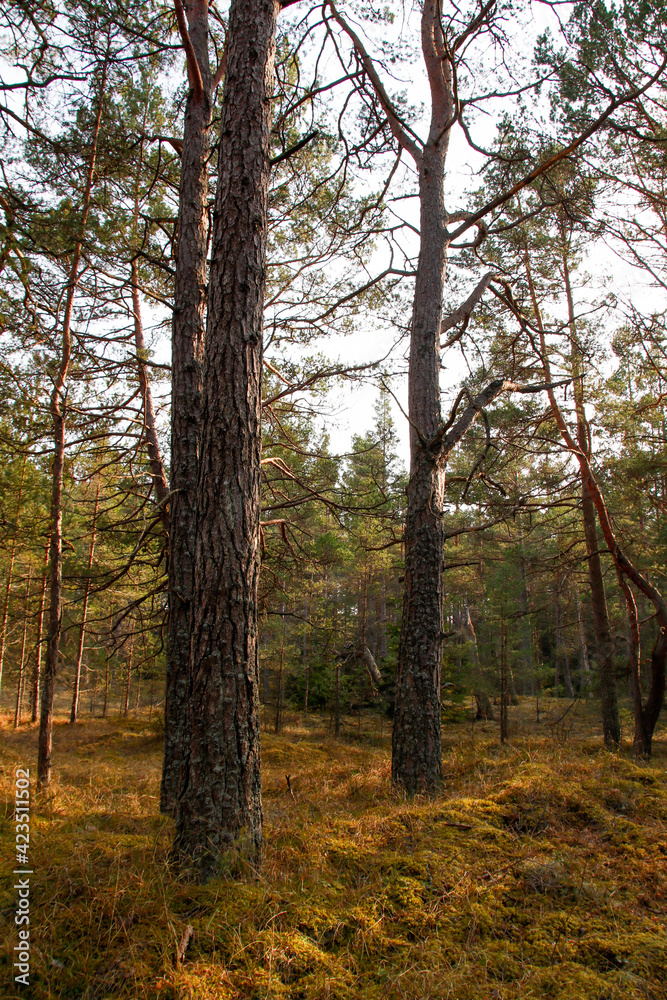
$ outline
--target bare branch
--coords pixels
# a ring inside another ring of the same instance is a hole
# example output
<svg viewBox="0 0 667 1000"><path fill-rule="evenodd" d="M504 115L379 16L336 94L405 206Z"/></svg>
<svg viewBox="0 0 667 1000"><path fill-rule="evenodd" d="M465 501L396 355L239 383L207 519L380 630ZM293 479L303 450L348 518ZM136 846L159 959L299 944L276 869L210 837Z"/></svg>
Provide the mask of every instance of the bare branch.
<svg viewBox="0 0 667 1000"><path fill-rule="evenodd" d="M203 99L204 89L201 71L192 42L190 38L183 7L181 0L174 0L175 12L180 35L186 55L188 74L189 81L193 91L194 100L198 102Z"/></svg>

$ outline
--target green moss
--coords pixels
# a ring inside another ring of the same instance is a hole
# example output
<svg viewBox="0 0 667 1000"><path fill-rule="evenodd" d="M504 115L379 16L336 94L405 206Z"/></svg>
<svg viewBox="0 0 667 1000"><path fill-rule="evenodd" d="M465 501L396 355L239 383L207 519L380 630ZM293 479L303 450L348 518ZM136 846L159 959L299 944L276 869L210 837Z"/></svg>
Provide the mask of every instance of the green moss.
<svg viewBox="0 0 667 1000"><path fill-rule="evenodd" d="M532 738L507 751L497 745L494 731L472 743L454 727L444 732L443 795L409 802L393 795L389 782L389 749L288 735L264 738L265 861L256 875L239 853L226 856L218 878L203 887L181 880L169 861L172 823L157 815L160 745L143 722L134 727L97 722L72 729L56 728L56 758L64 761L51 800L34 804L36 882L32 901L37 937L32 995L38 1000L59 996L95 1000L237 1000L256 997L301 1000L412 1000L429 997L456 1000L516 1000L520 998L666 1000L667 794L663 770L597 751L591 741L562 745ZM5 731L4 792L11 798L10 770L15 758L28 759L34 748L34 733ZM189 923L195 931L183 965L175 967L176 946ZM10 913L15 899L8 881L1 888L0 906ZM10 954L13 930L7 921L3 926L3 955ZM3 824L1 849L9 856L12 824ZM291 774L295 800L287 793L285 774ZM658 739L656 757L665 751Z"/></svg>

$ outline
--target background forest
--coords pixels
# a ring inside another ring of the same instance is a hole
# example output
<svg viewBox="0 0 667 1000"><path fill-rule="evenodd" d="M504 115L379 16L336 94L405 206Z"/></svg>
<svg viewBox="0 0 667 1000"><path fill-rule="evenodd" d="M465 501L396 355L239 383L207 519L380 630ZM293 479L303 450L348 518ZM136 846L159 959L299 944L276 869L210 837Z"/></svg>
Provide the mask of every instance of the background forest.
<svg viewBox="0 0 667 1000"><path fill-rule="evenodd" d="M71 341L62 392L67 401L62 487L62 636L56 684L58 711L122 712L163 700L166 596L165 526L169 475L168 368L164 347L173 309L181 119L187 89L172 12L79 4L72 7L16 5L4 12L4 166L2 195L2 587L0 614L0 672L4 707L35 722L47 624L53 445L53 388L63 364L63 309ZM410 308L404 290L414 266L410 216L401 222L398 208L415 184L375 125L359 84L356 116L343 122L342 97L318 77L328 41L312 43L317 12L299 12L280 28L271 194L264 380L261 621L262 700L278 729L283 709L326 709L337 717L363 707L391 711L400 615L406 464L395 421L403 421L405 336ZM660 585L664 572L665 434L664 411L664 147L660 77L645 99L501 208L467 250L454 251L451 295L465 299L465 274L483 273L479 305L456 314L443 358L444 393L475 393L493 374L540 383L549 369L562 414L583 437L619 539L647 580ZM452 452L445 481L445 700L498 697L504 662L511 697L598 695L600 661L611 655L620 696L632 697L631 639L624 596L598 530L607 607L596 614L590 583L579 473L543 393L499 399ZM541 92L495 99L497 136L469 195L481 205L570 133L598 96L595 82L579 80L572 52L613 38L620 51L599 72L622 75L622 59L647 73L662 44L659 18L640 28L634 14L581 6L557 40L555 19L535 40L534 66L553 86L548 107ZM337 417L329 395L340 379L377 386L374 416L341 456L332 449L326 427ZM341 332L377 343L376 362L347 364L326 355ZM647 676L652 638L651 603L639 594L639 618L646 634L641 675ZM419 92L405 91L405 120L419 120ZM211 12L212 41L222 52L225 18ZM394 11L372 17L372 38L390 30ZM395 42L391 60L410 64ZM627 19L633 44L619 42ZM471 137L471 163L481 160ZM364 662L366 648L379 671Z"/></svg>
<svg viewBox="0 0 667 1000"><path fill-rule="evenodd" d="M45 919L35 966L40 996L301 997L663 997L665 880L656 861L665 820L663 707L667 653L667 422L667 11L661 3L356 2L9 0L0 12L0 706L10 759L36 750L41 863L53 878L36 903L42 916L76 886L69 930ZM233 670L223 664L226 625L246 631ZM203 885L177 877L175 855L191 860ZM58 830L76 840L77 858L56 844Z"/></svg>

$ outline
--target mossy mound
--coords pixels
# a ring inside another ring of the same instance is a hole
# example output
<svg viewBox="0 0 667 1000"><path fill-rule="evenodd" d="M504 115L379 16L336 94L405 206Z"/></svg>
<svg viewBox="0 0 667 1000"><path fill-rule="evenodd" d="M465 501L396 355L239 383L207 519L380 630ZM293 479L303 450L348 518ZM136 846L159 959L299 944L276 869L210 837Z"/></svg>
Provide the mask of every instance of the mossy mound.
<svg viewBox="0 0 667 1000"><path fill-rule="evenodd" d="M30 855L35 872L31 885L32 997L95 1000L241 1000L432 1000L509 1000L532 997L560 1000L667 1000L667 747L658 737L652 764L638 766L626 757L602 752L589 737L563 746L548 737L514 741L512 748L499 748L493 728L482 737L456 725L445 730L442 794L407 802L391 791L388 741L376 748L304 734L264 737L265 859L259 876L239 856L227 855L218 878L203 886L187 884L169 864L172 823L157 813L161 745L145 722L120 727L97 720L71 730L57 726L55 756L63 762L50 795L34 801ZM17 734L5 730L2 780L9 799L15 763L33 763L36 733L27 729ZM2 896L4 996L12 997L9 955L14 942L12 879L6 877ZM11 857L13 830L9 805L1 824L4 857ZM182 964L176 961L177 948L188 925L194 930Z"/></svg>

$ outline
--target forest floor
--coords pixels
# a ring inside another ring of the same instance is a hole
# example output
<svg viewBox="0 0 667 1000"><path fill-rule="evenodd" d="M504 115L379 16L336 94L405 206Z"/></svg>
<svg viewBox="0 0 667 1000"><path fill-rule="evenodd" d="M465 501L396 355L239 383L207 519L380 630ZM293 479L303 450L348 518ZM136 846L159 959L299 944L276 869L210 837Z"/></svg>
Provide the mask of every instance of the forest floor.
<svg viewBox="0 0 667 1000"><path fill-rule="evenodd" d="M443 792L437 798L406 801L391 792L389 732L376 720L346 721L344 738L333 740L322 717L290 718L282 735L263 734L265 853L261 874L251 872L240 856L230 857L219 878L202 887L180 881L168 859L173 823L157 813L162 742L155 718L99 719L55 726L53 786L32 802L30 857L31 986L14 988L9 958L16 943L13 804L15 767L36 765L36 729L27 725L14 732L7 715L2 721L1 782L6 802L1 824L2 867L0 993L3 997L186 1000L269 1000L363 1000L559 998L570 1000L667 999L667 736L662 725L651 764L636 764L627 750L613 755L601 749L596 704L579 705L557 726L558 703L550 702L538 727L532 702L511 710L513 729L509 745L499 746L497 724L447 721L443 731ZM188 924L194 931L182 963L175 958ZM468 711L451 710L451 721Z"/></svg>

